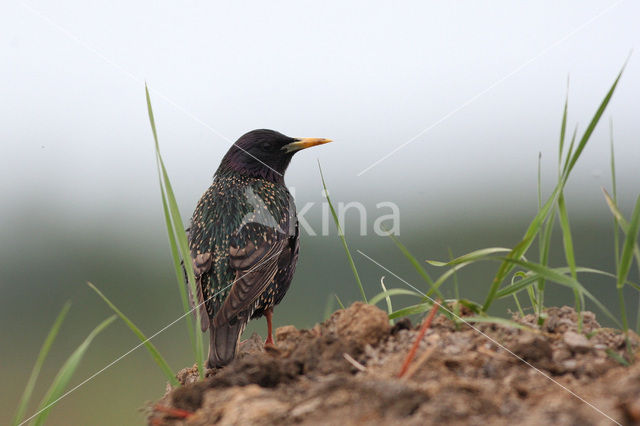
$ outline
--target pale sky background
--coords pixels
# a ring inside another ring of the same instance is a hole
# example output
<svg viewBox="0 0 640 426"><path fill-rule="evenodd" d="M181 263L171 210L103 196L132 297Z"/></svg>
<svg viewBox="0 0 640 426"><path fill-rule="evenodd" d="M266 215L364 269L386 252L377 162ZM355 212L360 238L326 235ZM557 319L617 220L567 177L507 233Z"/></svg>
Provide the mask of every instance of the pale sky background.
<svg viewBox="0 0 640 426"><path fill-rule="evenodd" d="M0 14L0 379L17 387L0 387L0 424L11 415L48 327L66 299L75 304L42 374L35 394L42 395L62 362L88 332L111 312L83 283L91 279L149 335L175 319L181 311L163 222L153 145L144 95L144 81L149 82L163 154L185 222L231 143L248 130L267 127L298 137L327 137L335 142L297 154L285 179L295 190L298 207L316 203L307 218L313 228L320 230L321 183L316 161L320 159L334 202L364 201L368 208L369 230L377 215L375 203L391 200L401 210L401 237L418 259L445 258L449 246L456 255L487 246L514 246L536 211L537 154L542 151L544 192L548 195L556 178L557 143L569 75L569 133L578 122L580 136L634 47L615 95L565 189L579 265L614 271L611 219L599 188L610 187L608 119L614 122L619 198L627 217L640 190L640 3L633 0L611 1L478 2L474 1L388 2L372 1L218 2L214 1L4 1ZM49 424L136 424L144 421L137 408L163 394L164 379L141 349L55 407ZM300 263L291 290L276 312L275 324L308 327L321 319L327 302L337 293L346 304L360 297L333 226L330 237L302 235ZM426 286L386 236L349 237L366 292L371 296L379 291L382 270L354 252L359 248L420 288ZM120 321L97 339L73 382L78 383L138 343ZM175 369L191 364L184 323L169 329L154 341ZM459 274L463 296L481 302L497 265L484 263ZM585 284L611 308L616 309L615 283L598 278ZM432 128L360 177L360 172L428 128ZM559 288L550 304L572 303L572 293ZM564 261L559 232L554 233L553 262ZM388 288L406 286L387 274ZM264 321L253 321L248 330L264 330ZM629 315L635 315L637 294L633 294ZM505 316L506 304L494 309Z"/></svg>
<svg viewBox="0 0 640 426"><path fill-rule="evenodd" d="M129 2L31 1L6 3L0 16L2 63L0 75L2 165L0 169L1 217L18 219L35 206L59 207L69 219L126 211L133 218L149 203L158 207L158 190L142 82L150 83L163 153L186 216L190 213L230 143L219 135L233 140L252 128L272 128L293 136L330 137L336 142L298 155L287 174L287 183L296 187L299 201L321 200L316 160L321 159L332 191L339 199L408 200L417 208L441 214L473 206L481 213L484 198L524 197L534 205L537 152L543 151L543 172L549 183L554 179L558 136L567 78L570 74L569 125L584 128L630 52L640 42L640 4L629 0L616 2L601 1L516 3L444 2L287 2L216 4L209 2ZM600 186L609 184L608 118L613 116L621 195L634 199L640 159L640 64L636 53L632 57L612 102L569 186L578 194L601 204ZM360 177L356 174L499 81L490 90ZM520 206L509 201L505 208Z"/></svg>

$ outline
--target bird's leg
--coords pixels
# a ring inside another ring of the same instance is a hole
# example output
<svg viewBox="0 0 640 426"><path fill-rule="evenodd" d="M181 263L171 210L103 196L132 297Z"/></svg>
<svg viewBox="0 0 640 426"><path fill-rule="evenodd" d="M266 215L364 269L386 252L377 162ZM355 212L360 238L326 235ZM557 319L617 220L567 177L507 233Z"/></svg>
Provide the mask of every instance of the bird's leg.
<svg viewBox="0 0 640 426"><path fill-rule="evenodd" d="M267 322L268 331L268 335L266 340L265 343L265 347L268 346L274 346L275 344L272 335L272 322L273 308L268 308L270 309L265 310L265 315Z"/></svg>

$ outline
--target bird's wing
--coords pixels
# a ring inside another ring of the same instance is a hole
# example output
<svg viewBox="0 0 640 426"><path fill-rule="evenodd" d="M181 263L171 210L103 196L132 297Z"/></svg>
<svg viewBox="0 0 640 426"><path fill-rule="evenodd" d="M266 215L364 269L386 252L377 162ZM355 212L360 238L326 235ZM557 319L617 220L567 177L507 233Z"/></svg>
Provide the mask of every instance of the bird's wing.
<svg viewBox="0 0 640 426"><path fill-rule="evenodd" d="M229 266L236 274L229 294L214 318L214 325L219 326L232 320L238 313L251 309L253 305L272 282L278 270L279 259L284 251L290 250L287 236L274 228L260 226L261 230L258 235L257 243L248 238L240 239L237 244L231 244L229 248Z"/></svg>

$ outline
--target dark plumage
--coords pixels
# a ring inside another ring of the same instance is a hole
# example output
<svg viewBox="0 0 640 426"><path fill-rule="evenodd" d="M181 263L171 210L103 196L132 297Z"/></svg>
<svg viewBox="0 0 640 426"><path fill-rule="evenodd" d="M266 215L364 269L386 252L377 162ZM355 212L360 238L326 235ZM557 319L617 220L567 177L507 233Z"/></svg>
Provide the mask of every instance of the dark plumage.
<svg viewBox="0 0 640 426"><path fill-rule="evenodd" d="M284 183L284 174L295 152L308 147L330 142L326 139L295 139L271 130L254 130L242 136L228 151L215 174L213 183L198 202L188 232L189 243L198 292L197 301L204 304L200 309L202 331L210 330L210 347L207 365L211 368L226 365L234 358L239 337L249 320L265 315L268 323L268 336L266 344L272 344L271 317L273 307L281 301L289 287L294 273L298 256L299 242L298 224L294 201Z"/></svg>

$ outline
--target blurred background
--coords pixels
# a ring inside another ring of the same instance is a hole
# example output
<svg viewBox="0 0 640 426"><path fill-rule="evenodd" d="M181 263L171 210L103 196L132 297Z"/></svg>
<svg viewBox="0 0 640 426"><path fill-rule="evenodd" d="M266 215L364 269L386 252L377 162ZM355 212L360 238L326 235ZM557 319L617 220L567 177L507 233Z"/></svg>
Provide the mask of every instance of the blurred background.
<svg viewBox="0 0 640 426"><path fill-rule="evenodd" d="M251 128L272 128L294 137L331 137L335 142L297 155L287 173L287 183L295 188L298 207L314 203L305 216L313 229L322 230L321 184L316 162L319 158L334 202L363 202L367 212L367 236L359 236L360 222L354 209L347 217L347 235L368 294L379 293L382 274L388 287L406 286L357 253L358 248L419 289L427 287L389 239L372 233L374 219L389 212L375 205L388 200L400 208L400 238L419 259L447 259L449 247L455 256L488 246L514 246L537 211L537 153L542 153L543 196L550 194L556 179L557 143L569 75L569 130L577 124L581 134L631 51L640 41L640 5L631 1L537 2L533 4L494 2L489 7L479 2L252 2L228 4L205 2L22 1L4 5L0 18L0 117L0 293L0 424L9 422L44 338L65 300L73 300L71 311L45 365L28 416L32 413L62 362L97 323L112 313L84 283L91 280L150 336L180 315L181 308L165 230L143 83L150 85L162 152L186 221L231 142ZM614 272L612 221L600 189L611 188L608 120L613 120L620 206L628 218L638 193L640 154L640 60L633 54L611 103L578 164L565 191L579 264ZM142 424L142 406L162 396L166 381L143 348L129 355L56 405L49 424ZM360 297L334 227L331 222L329 236L303 234L299 267L289 294L276 311L275 325L313 326L337 293L346 304ZM139 342L119 320L95 340L72 383L77 384ZM179 322L153 340L175 370L193 364L184 322ZM482 302L497 264L485 263L467 269L459 276L464 297ZM615 281L585 276L582 282L617 315ZM572 304L571 292L551 286L547 304ZM552 265L564 265L561 240L556 237L552 249ZM245 333L265 333L264 320L253 322ZM512 305L496 304L493 312L505 316ZM372 168L368 167L411 139L409 143ZM637 294L629 299L634 320ZM396 306L415 302L396 298Z"/></svg>

